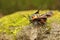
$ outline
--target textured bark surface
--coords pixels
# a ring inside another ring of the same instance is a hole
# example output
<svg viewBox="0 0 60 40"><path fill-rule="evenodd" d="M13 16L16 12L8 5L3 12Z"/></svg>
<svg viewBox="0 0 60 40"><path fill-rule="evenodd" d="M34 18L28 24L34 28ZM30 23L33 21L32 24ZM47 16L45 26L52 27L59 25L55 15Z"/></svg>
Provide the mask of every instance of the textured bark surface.
<svg viewBox="0 0 60 40"><path fill-rule="evenodd" d="M18 32L16 37L17 39L18 40L60 40L60 25L57 23L52 23L51 26L52 27L50 31L50 34L46 34L47 30L49 29L43 26L34 27L33 25L33 27L31 26L25 27L22 31Z"/></svg>

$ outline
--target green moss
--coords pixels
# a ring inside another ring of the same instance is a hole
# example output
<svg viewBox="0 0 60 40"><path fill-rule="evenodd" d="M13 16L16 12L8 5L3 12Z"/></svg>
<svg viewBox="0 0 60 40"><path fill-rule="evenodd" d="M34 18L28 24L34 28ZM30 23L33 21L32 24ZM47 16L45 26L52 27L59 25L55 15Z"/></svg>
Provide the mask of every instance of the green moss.
<svg viewBox="0 0 60 40"><path fill-rule="evenodd" d="M16 34L19 30L23 30L21 29L30 23L29 22L28 16L36 12L36 10L31 10L29 11L23 11L14 13L10 15L8 15L2 18L0 18L0 32L6 32L8 34L12 34L16 35ZM60 12L58 11L53 11L53 13L54 13L52 17L48 18L47 22L48 28L50 28L50 24L54 22L59 23L60 25L60 18L59 20L60 16ZM46 10L42 11L42 9L40 13L43 14L47 12L48 11L50 10Z"/></svg>

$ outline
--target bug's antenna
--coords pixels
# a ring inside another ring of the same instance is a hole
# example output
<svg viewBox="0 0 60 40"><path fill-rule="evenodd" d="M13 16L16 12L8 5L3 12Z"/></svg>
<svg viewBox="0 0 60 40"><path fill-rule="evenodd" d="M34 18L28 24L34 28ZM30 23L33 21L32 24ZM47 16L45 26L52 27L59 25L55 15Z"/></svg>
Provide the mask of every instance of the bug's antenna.
<svg viewBox="0 0 60 40"><path fill-rule="evenodd" d="M39 10L41 9L38 9L36 13L35 11L35 14L39 14Z"/></svg>

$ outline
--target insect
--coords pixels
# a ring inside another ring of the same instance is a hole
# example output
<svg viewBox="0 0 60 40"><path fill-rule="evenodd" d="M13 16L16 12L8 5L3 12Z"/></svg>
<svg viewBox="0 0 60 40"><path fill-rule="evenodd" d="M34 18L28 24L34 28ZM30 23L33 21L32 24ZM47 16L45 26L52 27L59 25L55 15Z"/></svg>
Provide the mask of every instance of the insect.
<svg viewBox="0 0 60 40"><path fill-rule="evenodd" d="M39 10L35 13L31 15L33 16L30 16L30 22L35 25L42 25L46 24L47 18L51 17L53 13L54 12L50 11L45 14L41 15L39 14Z"/></svg>

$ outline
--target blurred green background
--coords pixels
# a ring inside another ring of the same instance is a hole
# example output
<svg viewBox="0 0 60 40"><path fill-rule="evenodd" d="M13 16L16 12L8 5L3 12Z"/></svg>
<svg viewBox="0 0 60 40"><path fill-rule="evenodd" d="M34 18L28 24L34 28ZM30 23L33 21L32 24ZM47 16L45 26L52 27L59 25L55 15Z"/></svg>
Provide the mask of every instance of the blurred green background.
<svg viewBox="0 0 60 40"><path fill-rule="evenodd" d="M43 9L41 10L46 9L53 10L51 9L56 10L60 10L60 0L0 0L0 15L3 15L1 14L5 15L10 14L17 11L27 10L36 9Z"/></svg>

